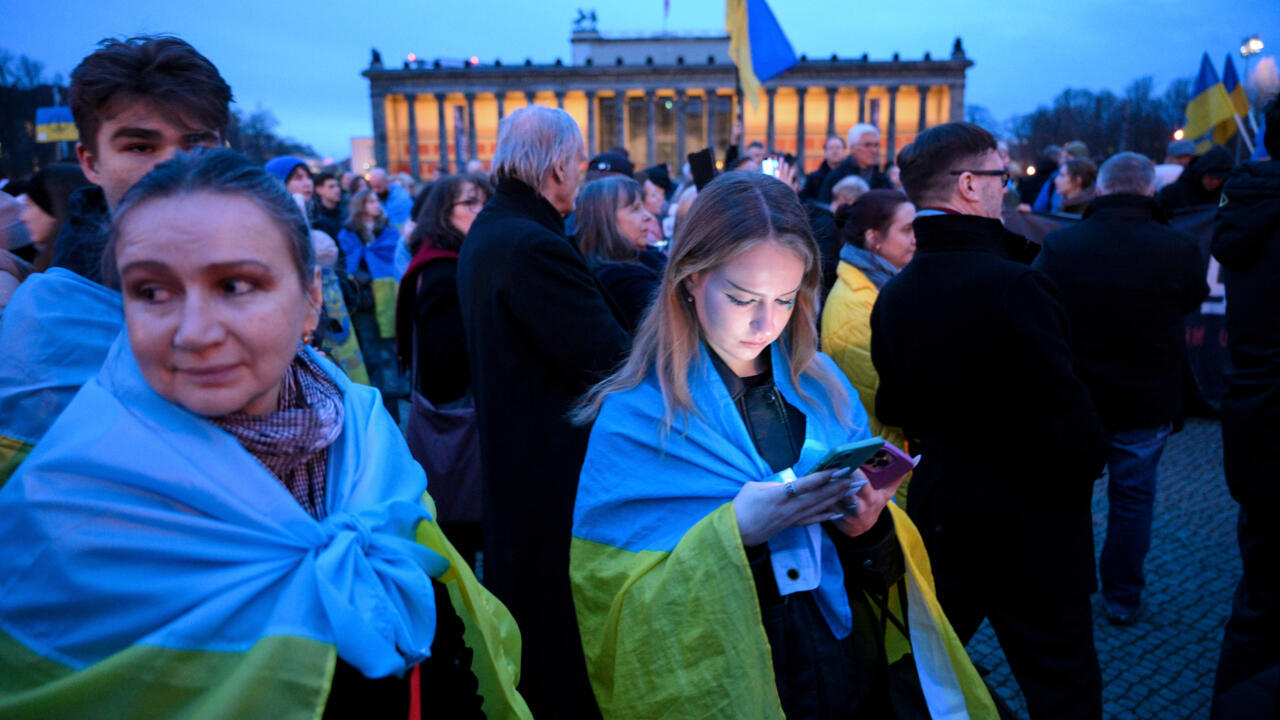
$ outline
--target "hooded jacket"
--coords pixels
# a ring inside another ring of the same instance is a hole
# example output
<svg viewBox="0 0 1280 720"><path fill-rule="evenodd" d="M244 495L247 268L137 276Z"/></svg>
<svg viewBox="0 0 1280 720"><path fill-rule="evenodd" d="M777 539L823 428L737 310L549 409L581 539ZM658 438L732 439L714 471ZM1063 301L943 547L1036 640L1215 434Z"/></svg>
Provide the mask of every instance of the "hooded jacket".
<svg viewBox="0 0 1280 720"><path fill-rule="evenodd" d="M1218 205L1221 190L1206 191L1201 180L1206 174L1225 175L1230 172L1234 164L1231 154L1225 147L1216 145L1191 163L1175 182L1161 189L1156 198L1157 205L1165 217L1171 216L1174 212L1183 208L1205 205Z"/></svg>

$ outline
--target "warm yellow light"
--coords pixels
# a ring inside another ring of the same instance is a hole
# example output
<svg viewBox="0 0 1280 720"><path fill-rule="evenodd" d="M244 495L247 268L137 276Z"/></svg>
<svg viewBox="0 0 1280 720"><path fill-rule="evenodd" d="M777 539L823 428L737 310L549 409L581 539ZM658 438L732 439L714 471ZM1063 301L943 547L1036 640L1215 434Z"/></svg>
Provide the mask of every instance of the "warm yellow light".
<svg viewBox="0 0 1280 720"><path fill-rule="evenodd" d="M1026 169L1027 176L1033 176L1036 174L1036 170L1035 166L1028 166Z"/></svg>
<svg viewBox="0 0 1280 720"><path fill-rule="evenodd" d="M1183 129L1179 128L1180 129L1176 129L1173 135L1174 140L1179 141L1184 140L1184 133Z"/></svg>

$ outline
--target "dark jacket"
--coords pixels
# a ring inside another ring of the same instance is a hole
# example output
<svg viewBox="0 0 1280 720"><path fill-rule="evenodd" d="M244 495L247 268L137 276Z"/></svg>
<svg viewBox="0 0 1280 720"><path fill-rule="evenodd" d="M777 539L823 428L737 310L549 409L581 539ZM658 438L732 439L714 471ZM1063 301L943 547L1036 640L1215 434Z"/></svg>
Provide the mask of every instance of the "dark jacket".
<svg viewBox="0 0 1280 720"><path fill-rule="evenodd" d="M826 175L816 198L818 202L829 205L832 200L834 186L841 180L850 175L858 175L867 181L870 189L892 189L892 185L887 176L877 168L861 168L854 157L850 155L835 168Z"/></svg>
<svg viewBox="0 0 1280 720"><path fill-rule="evenodd" d="M70 195L68 201L68 217L57 238L53 266L65 268L102 285L102 255L107 241L110 223L110 210L102 190L98 185L79 188Z"/></svg>
<svg viewBox="0 0 1280 720"><path fill-rule="evenodd" d="M619 314L604 294L577 249L564 237L562 217L546 199L524 183L507 179L474 221L462 250L458 270L458 291L470 360L484 468L484 548L485 584L511 611L521 628L523 649L521 690L537 718L589 718L597 714L585 669L568 576L570 535L574 501L590 428L572 426L565 416L576 401L622 359L631 342Z"/></svg>
<svg viewBox="0 0 1280 720"><path fill-rule="evenodd" d="M311 227L324 232L336 241L339 233L346 223L347 217L344 203L340 202L331 210L327 209L319 198L315 197L311 209Z"/></svg>
<svg viewBox="0 0 1280 720"><path fill-rule="evenodd" d="M820 252L821 284L819 299L823 302L836 282L840 251L842 244L841 238L836 226L834 217L829 208L829 204L824 204L814 201L803 203L810 222L811 229Z"/></svg>
<svg viewBox="0 0 1280 720"><path fill-rule="evenodd" d="M1230 152L1224 147L1215 145L1202 155L1196 158L1181 174L1178 179L1158 192L1156 202L1162 214L1166 217L1183 208L1219 204L1220 190L1206 190L1202 183L1203 176L1209 173L1226 174L1232 169L1234 162Z"/></svg>
<svg viewBox="0 0 1280 720"><path fill-rule="evenodd" d="M1073 373L1067 316L1057 289L1046 276L1028 267L1030 244L994 219L952 214L915 219L917 249L913 261L883 287L871 315L871 355L880 379L875 408L882 423L902 427L914 452L924 455L911 481L907 507L927 546L940 592L952 589L988 596L1061 599L1089 594L1096 587L1091 508L1092 486L1105 461L1105 438L1085 387Z"/></svg>
<svg viewBox="0 0 1280 720"><path fill-rule="evenodd" d="M652 301L661 281L661 275L638 260L632 261L592 262L590 266L594 276L617 306L622 314L625 329L633 334L640 324Z"/></svg>
<svg viewBox="0 0 1280 720"><path fill-rule="evenodd" d="M828 174L834 169L825 159L823 161L815 171L807 175L799 195L800 201L804 201L816 199Z"/></svg>
<svg viewBox="0 0 1280 720"><path fill-rule="evenodd" d="M1071 325L1076 371L1089 389L1095 409L1108 431L1158 427L1173 422L1179 413L1181 368L1184 354L1184 318L1207 297L1206 271L1196 238L1155 221L1156 205L1151 198L1134 194L1098 197L1086 208L1083 220L1048 234L1033 266L1048 275L1060 290Z"/></svg>
<svg viewBox="0 0 1280 720"><path fill-rule="evenodd" d="M1242 164L1225 183L1211 250L1222 266L1227 300L1226 319L1228 347L1227 391L1222 403L1222 418L1226 477L1233 496L1247 508L1264 508L1272 512L1280 504L1280 392L1280 161Z"/></svg>
<svg viewBox="0 0 1280 720"><path fill-rule="evenodd" d="M411 368L411 376L416 377L416 390L437 407L460 399L466 395L471 378L463 321L457 291L458 257L439 256L420 266L412 265L402 280L397 309L397 347L402 367L410 367L413 361L412 335L415 331L418 339L417 366Z"/></svg>

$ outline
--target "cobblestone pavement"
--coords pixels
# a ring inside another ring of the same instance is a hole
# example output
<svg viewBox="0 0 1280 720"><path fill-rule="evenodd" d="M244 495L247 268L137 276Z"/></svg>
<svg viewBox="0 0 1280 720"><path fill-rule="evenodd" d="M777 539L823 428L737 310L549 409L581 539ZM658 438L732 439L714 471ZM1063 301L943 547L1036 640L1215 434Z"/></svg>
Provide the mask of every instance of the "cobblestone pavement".
<svg viewBox="0 0 1280 720"><path fill-rule="evenodd" d="M1160 462L1152 546L1146 562L1147 587L1144 592L1144 615L1134 627L1114 627L1102 616L1100 595L1094 595L1095 637L1104 683L1104 716L1109 720L1207 718L1212 684L1224 626L1230 612L1231 598L1241 571L1235 532L1237 506L1228 494L1223 476L1220 427L1218 421L1191 419L1182 431L1172 435ZM973 662L992 671L986 679L1020 716L1026 718L1025 703L989 624L985 622L968 646ZM1096 551L1100 551L1105 533L1108 503L1105 478L1097 481L1092 501Z"/></svg>

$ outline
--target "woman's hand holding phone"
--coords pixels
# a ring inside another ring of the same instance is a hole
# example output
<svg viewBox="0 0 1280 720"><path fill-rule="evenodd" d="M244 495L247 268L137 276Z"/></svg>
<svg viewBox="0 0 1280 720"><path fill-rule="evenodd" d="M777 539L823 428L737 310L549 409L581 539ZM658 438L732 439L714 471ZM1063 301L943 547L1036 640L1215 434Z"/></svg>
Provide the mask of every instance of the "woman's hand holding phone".
<svg viewBox="0 0 1280 720"><path fill-rule="evenodd" d="M822 470L788 482L767 481L746 483L733 500L733 507L744 546L759 545L786 528L814 524L830 518L834 504L843 496L853 491L858 483L866 484L866 479L848 468Z"/></svg>

